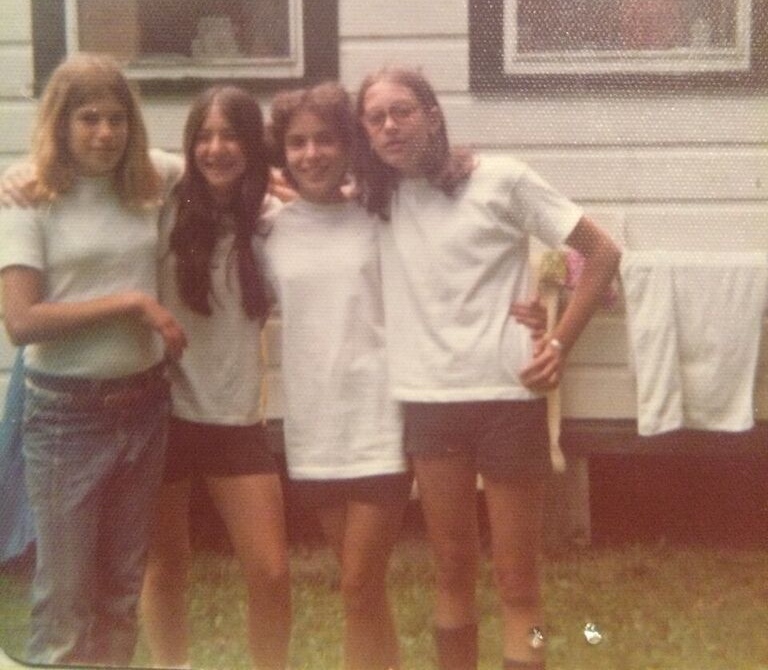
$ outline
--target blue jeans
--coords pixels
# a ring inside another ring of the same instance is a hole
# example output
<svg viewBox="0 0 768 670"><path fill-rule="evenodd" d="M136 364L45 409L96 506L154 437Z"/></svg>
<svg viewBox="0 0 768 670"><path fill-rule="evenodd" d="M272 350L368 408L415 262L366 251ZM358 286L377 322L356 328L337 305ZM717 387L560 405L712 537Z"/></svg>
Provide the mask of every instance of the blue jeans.
<svg viewBox="0 0 768 670"><path fill-rule="evenodd" d="M31 635L28 647L29 662L45 664L77 663L126 665L132 660L137 637L137 606L146 558L150 514L163 469L169 388L159 368L150 372L117 380L92 381L27 373L24 425L24 451L27 489L35 516L37 535L37 561L32 593Z"/></svg>

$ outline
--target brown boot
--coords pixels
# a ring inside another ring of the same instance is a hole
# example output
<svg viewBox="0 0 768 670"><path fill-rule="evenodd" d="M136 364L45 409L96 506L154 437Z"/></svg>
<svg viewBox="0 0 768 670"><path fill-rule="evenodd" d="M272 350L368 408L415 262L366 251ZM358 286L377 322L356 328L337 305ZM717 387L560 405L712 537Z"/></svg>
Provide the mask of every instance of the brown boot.
<svg viewBox="0 0 768 670"><path fill-rule="evenodd" d="M434 633L436 644L439 670L476 670L478 663L478 627L476 622L455 628L435 628Z"/></svg>

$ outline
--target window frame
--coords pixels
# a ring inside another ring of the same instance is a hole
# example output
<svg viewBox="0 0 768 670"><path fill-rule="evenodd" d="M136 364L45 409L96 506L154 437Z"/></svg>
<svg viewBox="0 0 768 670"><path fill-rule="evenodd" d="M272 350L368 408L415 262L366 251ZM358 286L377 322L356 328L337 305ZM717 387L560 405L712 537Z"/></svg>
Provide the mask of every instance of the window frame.
<svg viewBox="0 0 768 670"><path fill-rule="evenodd" d="M747 67L735 67L731 69L709 70L699 67L691 58L692 68L637 67L639 60L628 59L626 68L616 67L604 69L568 66L559 69L553 66L537 72L531 67L528 71L508 72L505 51L506 27L504 7L510 0L469 0L470 90L477 95L491 95L513 91L550 92L585 92L615 90L627 92L706 90L765 90L768 84L768 0L752 0L749 31L749 63Z"/></svg>
<svg viewBox="0 0 768 670"><path fill-rule="evenodd" d="M216 82L224 81L260 92L266 92L288 87L304 86L338 78L339 49L338 44L338 0L298 0L301 5L301 23L297 30L300 43L295 45L297 57L301 57L303 61L297 68L267 66L259 70L258 59L239 59L235 62L224 63L215 61L201 66L191 63L182 65L172 64L166 68L143 65L125 68L127 77L137 83L141 90L153 93L198 91ZM34 94L39 95L52 70L69 54L72 38L77 32L67 25L68 16L72 19L72 2L52 2L48 0L32 0L32 27L34 62Z"/></svg>

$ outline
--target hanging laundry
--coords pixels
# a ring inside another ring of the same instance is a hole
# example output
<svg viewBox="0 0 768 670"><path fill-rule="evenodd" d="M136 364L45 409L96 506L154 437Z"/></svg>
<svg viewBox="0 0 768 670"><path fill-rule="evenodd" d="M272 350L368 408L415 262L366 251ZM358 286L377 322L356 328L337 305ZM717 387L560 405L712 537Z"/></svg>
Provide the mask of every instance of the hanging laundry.
<svg viewBox="0 0 768 670"><path fill-rule="evenodd" d="M728 252L626 251L622 257L621 274L626 304L631 363L636 374L638 434L648 436L682 428L719 431L743 431L754 426L754 385L763 317L768 291L768 256L761 252Z"/></svg>

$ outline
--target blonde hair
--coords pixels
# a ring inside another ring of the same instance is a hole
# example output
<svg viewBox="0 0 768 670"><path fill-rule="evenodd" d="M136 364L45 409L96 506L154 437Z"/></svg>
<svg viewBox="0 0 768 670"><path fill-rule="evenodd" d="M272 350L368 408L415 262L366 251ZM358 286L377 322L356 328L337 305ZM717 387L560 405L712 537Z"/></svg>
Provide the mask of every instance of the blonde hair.
<svg viewBox="0 0 768 670"><path fill-rule="evenodd" d="M82 53L71 56L55 69L42 95L32 145L32 159L37 171L37 182L34 196L39 199L52 200L71 189L77 174L69 152L69 124L71 115L77 108L106 95L113 95L125 108L128 119L128 134L125 152L112 176L115 191L123 204L134 209L157 205L161 195L161 179L149 158L147 133L142 117L137 96L122 73L118 64L110 56Z"/></svg>

